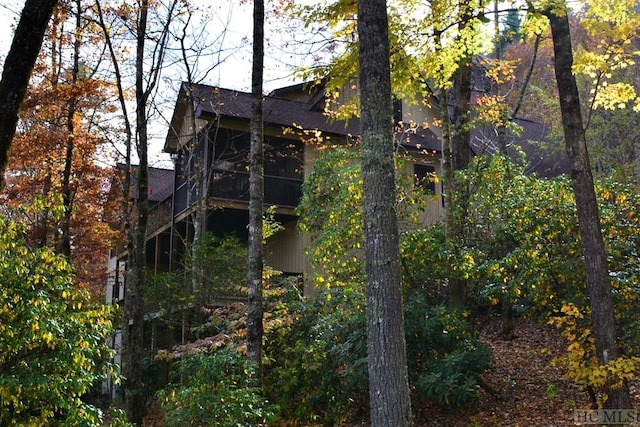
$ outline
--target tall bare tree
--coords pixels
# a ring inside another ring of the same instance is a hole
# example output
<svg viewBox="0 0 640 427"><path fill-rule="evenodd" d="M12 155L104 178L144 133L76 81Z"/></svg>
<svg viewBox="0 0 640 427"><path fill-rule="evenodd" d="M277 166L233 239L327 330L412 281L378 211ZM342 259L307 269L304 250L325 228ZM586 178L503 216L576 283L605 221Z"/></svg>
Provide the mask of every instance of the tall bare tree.
<svg viewBox="0 0 640 427"><path fill-rule="evenodd" d="M148 139L147 118L147 100L149 95L145 87L144 78L144 58L147 33L149 1L142 0L139 5L136 34L135 81L135 138L139 164L136 169L135 228L128 230L128 252L123 335L123 348L127 350L123 359L123 372L125 376L125 408L129 420L141 426L144 413L145 401L143 393L144 327L144 290L146 259L146 236L149 210L148 195L148 162L147 143Z"/></svg>
<svg viewBox="0 0 640 427"><path fill-rule="evenodd" d="M0 85L0 190L4 189L5 183L4 174L6 169L9 151L15 132L18 120L18 114L25 95L31 73L42 45L43 38L49 21L58 2L57 0L26 0L9 52L5 60Z"/></svg>
<svg viewBox="0 0 640 427"><path fill-rule="evenodd" d="M99 19L113 63L125 127L126 158L125 177L123 181L123 214L127 239L127 268L122 336L122 372L124 376L125 408L129 421L141 426L146 406L144 391L143 362L146 355L144 344L144 317L145 313L144 286L146 278L146 240L149 212L148 149L149 139L148 126L150 102L158 86L170 37L169 27L181 1L175 0L163 5L165 16L158 15L156 20L149 20L149 12L160 5L149 0L138 0L135 8L126 9L132 16L123 16L124 11L111 11L114 18L125 22L125 29L129 28L129 22L136 23L132 30L135 46L134 74L135 78L135 126L129 120L123 77L113 43L114 38L113 29L105 22L101 0L96 0ZM138 161L137 166L131 165L133 147ZM158 25L151 36L150 24ZM154 41L151 46L146 45L149 40Z"/></svg>
<svg viewBox="0 0 640 427"><path fill-rule="evenodd" d="M259 373L261 372L262 356L263 316L262 300L263 272L263 214L264 192L264 159L263 136L263 71L264 49L264 0L254 0L253 19L253 54L252 77L252 115L250 123L251 152L250 157L250 196L249 209L248 286L247 343L247 352L248 358L258 364Z"/></svg>
<svg viewBox="0 0 640 427"><path fill-rule="evenodd" d="M365 219L365 259L367 306L367 338L371 419L372 426L410 426L412 421L407 371L400 283L400 264L398 227L395 203L395 170L393 152L393 116L389 56L388 22L386 0L358 1L359 77L361 96L361 130L363 157L362 169L363 177L363 199Z"/></svg>
<svg viewBox="0 0 640 427"><path fill-rule="evenodd" d="M587 147L580 102L576 80L573 70L573 56L568 12L564 2L556 3L545 14L550 20L554 50L554 64L566 147L571 164L571 176L579 223L581 240L586 267L592 329L599 364L605 364L619 357L619 351L616 341L616 329L606 251L601 231L600 218ZM605 407L615 409L632 409L628 388L624 386L615 388L609 387Z"/></svg>
<svg viewBox="0 0 640 427"><path fill-rule="evenodd" d="M66 139L65 160L62 181L62 198L64 211L60 223L58 241L56 245L58 252L68 257L71 257L71 237L72 197L71 178L75 147L75 124L74 120L77 110L77 96L72 96L67 103L67 129L68 135ZM78 82L79 76L81 37L81 27L82 19L81 0L76 0L75 5L76 9L74 43L73 44L73 55L71 73L71 84L75 93L77 93L75 86Z"/></svg>

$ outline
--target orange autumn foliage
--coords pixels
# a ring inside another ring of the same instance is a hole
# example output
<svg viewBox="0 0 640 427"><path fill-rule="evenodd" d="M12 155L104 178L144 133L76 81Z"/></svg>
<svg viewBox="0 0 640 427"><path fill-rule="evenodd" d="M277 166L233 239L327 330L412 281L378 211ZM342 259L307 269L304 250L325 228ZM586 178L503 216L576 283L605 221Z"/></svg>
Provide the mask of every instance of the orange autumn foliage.
<svg viewBox="0 0 640 427"><path fill-rule="evenodd" d="M64 233L68 233L70 240L70 262L74 269L76 284L90 291L94 297L102 296L106 275L106 257L118 233L111 227L109 220L119 205L108 197L109 184L114 173L113 168L105 166L114 163L110 157L105 124L107 115L114 111L109 101L112 89L107 82L86 72L90 66L80 61L79 73L72 74L74 33L66 33L60 23L66 19L68 11L58 8L25 97L16 134L9 157L6 190L0 195L1 213L9 217L26 219L30 225L27 238L28 244L37 247L49 246L55 248ZM70 159L68 194L70 217L68 225L62 221L60 207L66 158ZM46 207L44 211L28 209L34 202Z"/></svg>

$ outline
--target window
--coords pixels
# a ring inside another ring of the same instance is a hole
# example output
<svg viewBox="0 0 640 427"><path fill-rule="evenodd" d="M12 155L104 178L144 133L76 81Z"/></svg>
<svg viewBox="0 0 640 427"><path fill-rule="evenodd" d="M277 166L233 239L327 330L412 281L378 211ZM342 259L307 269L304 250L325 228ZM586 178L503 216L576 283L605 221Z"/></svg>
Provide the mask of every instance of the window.
<svg viewBox="0 0 640 427"><path fill-rule="evenodd" d="M402 102L401 100L397 98L393 100L393 110L394 126L397 127L403 120L403 109Z"/></svg>
<svg viewBox="0 0 640 427"><path fill-rule="evenodd" d="M432 166L421 164L414 164L414 173L415 185L423 188L424 192L428 194L436 194L435 177L435 168Z"/></svg>
<svg viewBox="0 0 640 427"><path fill-rule="evenodd" d="M283 138L265 136L265 153L264 172L266 176L282 177L301 180L303 177L303 144L299 141L291 140Z"/></svg>
<svg viewBox="0 0 640 427"><path fill-rule="evenodd" d="M223 128L217 129L212 127L208 136L212 144L209 150L208 163L214 165L215 169L223 170L229 172L234 171L248 173L249 169L250 147L250 137L249 132L233 130ZM264 176L269 176L303 180L303 155L304 147L301 141L273 136L264 135Z"/></svg>

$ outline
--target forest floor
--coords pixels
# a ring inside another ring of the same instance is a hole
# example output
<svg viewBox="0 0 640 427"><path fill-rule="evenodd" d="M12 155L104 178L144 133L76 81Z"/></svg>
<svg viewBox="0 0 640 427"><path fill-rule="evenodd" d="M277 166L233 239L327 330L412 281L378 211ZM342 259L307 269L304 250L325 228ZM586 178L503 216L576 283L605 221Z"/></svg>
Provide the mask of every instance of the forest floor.
<svg viewBox="0 0 640 427"><path fill-rule="evenodd" d="M553 364L554 359L563 354L566 347L556 327L539 323L532 319L520 318L514 320L514 340L504 340L500 338L500 319L492 319L485 324L481 331L481 339L493 350L493 360L491 368L482 376L483 381L499 395L499 399L482 389L478 391L478 401L470 406L453 410L446 410L431 406L420 408L413 408L417 427L485 427L532 427L573 426L578 424L573 421L574 409L590 409L589 395L565 378L566 371L561 364ZM633 384L631 390L635 408L640 410L640 384ZM344 427L366 427L368 422L344 424Z"/></svg>
<svg viewBox="0 0 640 427"><path fill-rule="evenodd" d="M479 389L477 403L453 410L442 409L431 405L413 409L416 420L415 427L559 427L580 425L573 421L574 409L588 409L590 405L589 395L565 378L566 371L560 363L554 365L553 360L565 353L566 346L556 328L527 318L514 319L514 340L500 339L500 320L492 318L483 325L480 332L481 338L493 351L493 360L490 369L481 376L485 384L497 394L498 398L483 389ZM630 385L635 408L640 411L640 382ZM144 427L162 426L161 417L157 413L147 418ZM368 421L352 421L343 423L338 427L369 427Z"/></svg>

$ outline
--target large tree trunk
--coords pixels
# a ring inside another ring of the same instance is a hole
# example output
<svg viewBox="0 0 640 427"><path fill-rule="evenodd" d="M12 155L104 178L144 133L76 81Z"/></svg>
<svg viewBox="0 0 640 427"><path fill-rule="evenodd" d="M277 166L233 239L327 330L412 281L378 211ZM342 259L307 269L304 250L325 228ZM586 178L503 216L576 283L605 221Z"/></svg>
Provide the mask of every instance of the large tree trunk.
<svg viewBox="0 0 640 427"><path fill-rule="evenodd" d="M47 25L52 15L57 0L26 0L12 43L10 50L5 60L0 85L0 190L4 189L5 183L4 175L8 159L8 154L15 132L18 120L18 114L27 89L29 79L42 44Z"/></svg>
<svg viewBox="0 0 640 427"><path fill-rule="evenodd" d="M398 226L395 205L396 201L395 172L393 153L393 120L389 57L388 26L385 0L358 1L358 27L360 71L359 76L361 96L361 129L363 156L363 198L365 222L365 267L367 286L367 337L371 422L373 427L408 426L412 424L405 349L402 301L400 285L400 264Z"/></svg>
<svg viewBox="0 0 640 427"><path fill-rule="evenodd" d="M264 46L264 0L254 0L253 60L252 73L252 115L250 124L251 142L250 171L249 235L248 274L248 303L247 326L247 352L248 358L258 364L258 368L261 377L262 353L263 321L262 294L263 278L263 227L264 174L263 131L263 68Z"/></svg>
<svg viewBox="0 0 640 427"><path fill-rule="evenodd" d="M452 119L453 123L453 132L451 137L452 165L454 171L465 169L469 165L471 152L470 147L471 134L469 125L471 108L472 70L471 56L465 56L459 63L453 77L452 93L453 107Z"/></svg>
<svg viewBox="0 0 640 427"><path fill-rule="evenodd" d="M566 7L563 2L563 10L555 9L547 13L551 25L555 59L554 64L561 109L563 127L567 151L571 162L571 173L587 275L587 282L592 318L592 330L595 340L595 346L599 363L604 364L619 357L619 353L616 341L616 331L610 281L606 253L601 232L600 219L586 144L577 85L572 69L573 59L570 30ZM629 409L631 405L628 388L607 389L608 400L604 403L606 408Z"/></svg>

